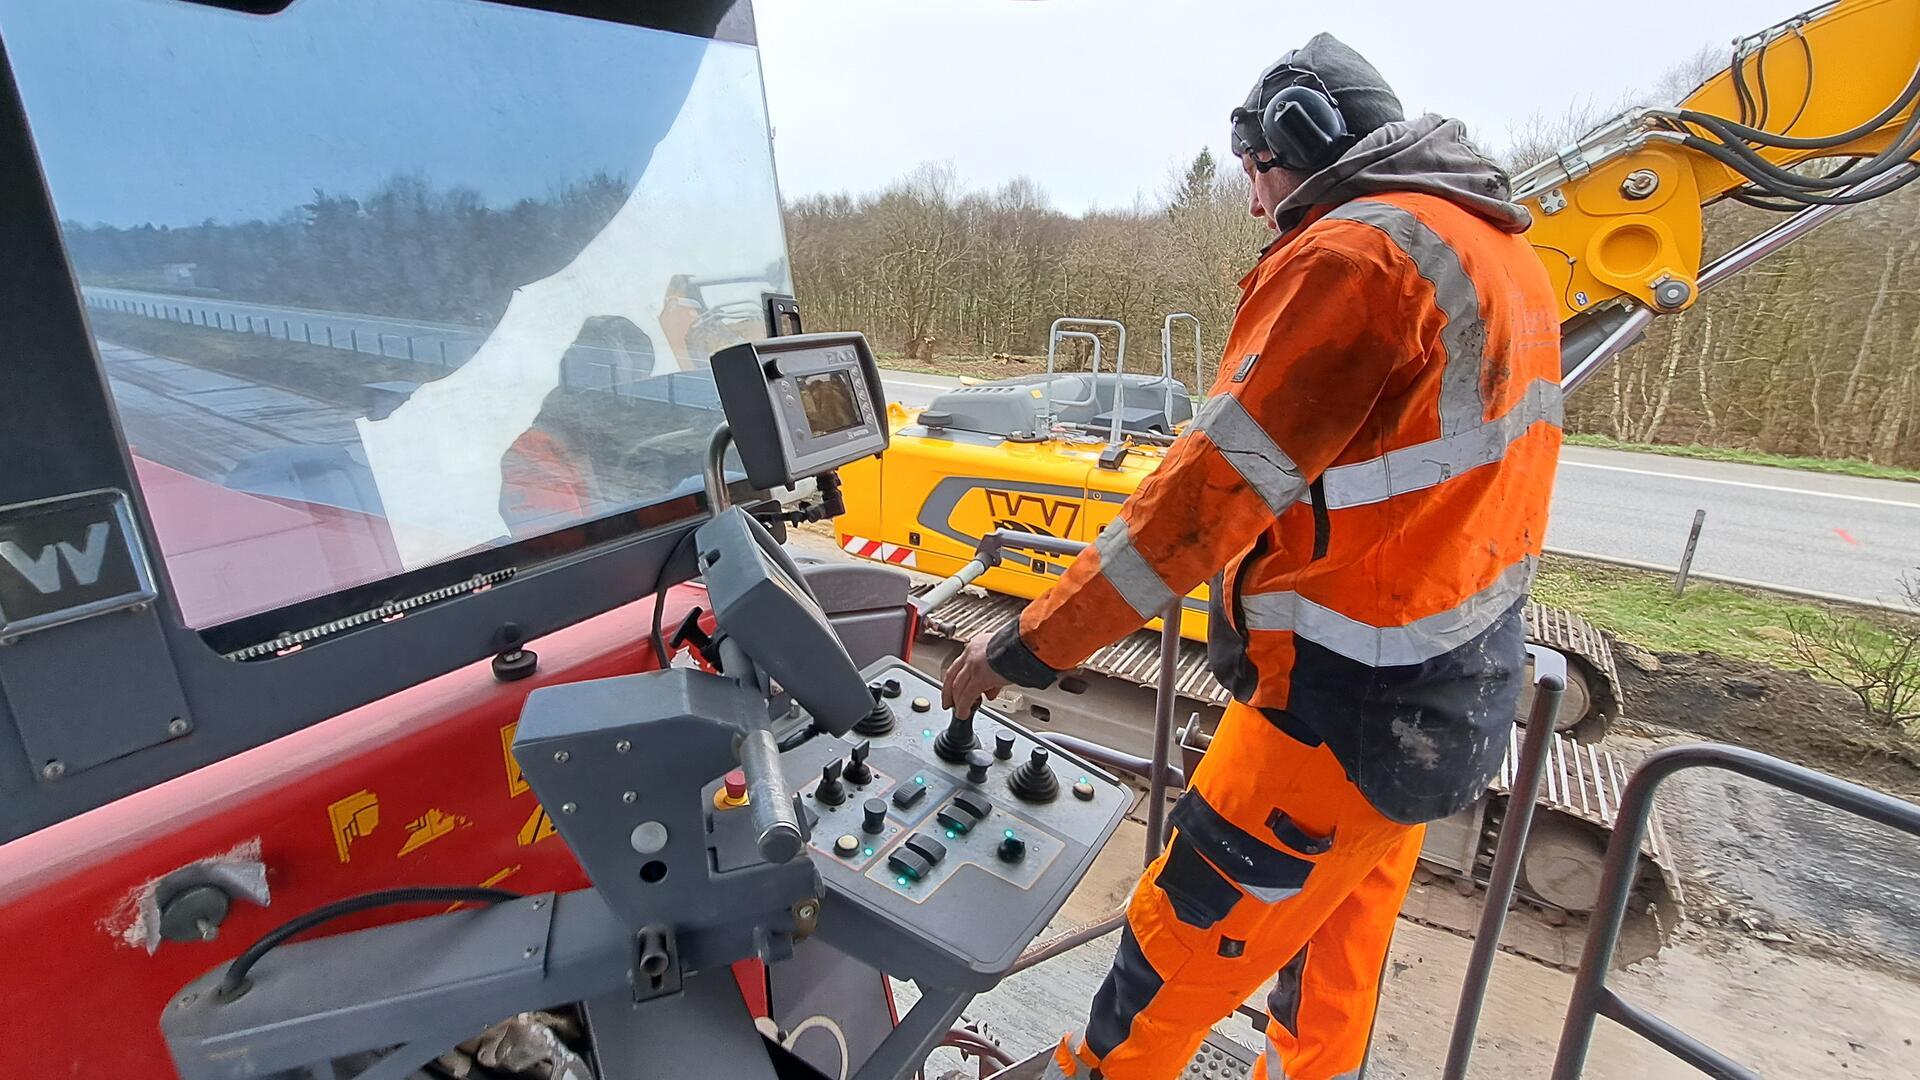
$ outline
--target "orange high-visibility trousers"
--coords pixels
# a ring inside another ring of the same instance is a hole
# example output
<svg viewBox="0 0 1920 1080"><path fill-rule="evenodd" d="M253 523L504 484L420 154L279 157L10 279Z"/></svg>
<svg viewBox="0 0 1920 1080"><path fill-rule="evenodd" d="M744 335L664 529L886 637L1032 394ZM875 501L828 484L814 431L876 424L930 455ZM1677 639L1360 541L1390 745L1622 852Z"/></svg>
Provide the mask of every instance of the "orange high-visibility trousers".
<svg viewBox="0 0 1920 1080"><path fill-rule="evenodd" d="M1229 705L1210 748L1170 819L1173 840L1135 887L1115 964L1095 997L1086 1029L1064 1039L1047 1076L1142 1080L1174 1080L1209 1030L1277 972L1268 1002L1268 1042L1253 1080L1328 1080L1358 1076L1366 1058L1385 956L1420 848L1424 827L1396 823L1376 811L1325 745L1311 746L1277 729L1261 711L1237 702Z"/></svg>

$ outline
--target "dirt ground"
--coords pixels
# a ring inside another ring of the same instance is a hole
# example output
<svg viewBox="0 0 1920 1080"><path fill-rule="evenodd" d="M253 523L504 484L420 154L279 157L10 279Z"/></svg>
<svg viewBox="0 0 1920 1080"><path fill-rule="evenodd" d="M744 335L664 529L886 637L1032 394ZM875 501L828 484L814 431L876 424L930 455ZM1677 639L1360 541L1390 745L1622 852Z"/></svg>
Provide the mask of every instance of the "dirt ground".
<svg viewBox="0 0 1920 1080"><path fill-rule="evenodd" d="M1625 656L1619 666L1625 685L1628 717L1654 733L1673 730L1753 748L1893 794L1913 799L1920 796L1920 740L1875 729L1863 721L1861 704L1849 692L1799 673L1710 654L1662 654L1657 657Z"/></svg>

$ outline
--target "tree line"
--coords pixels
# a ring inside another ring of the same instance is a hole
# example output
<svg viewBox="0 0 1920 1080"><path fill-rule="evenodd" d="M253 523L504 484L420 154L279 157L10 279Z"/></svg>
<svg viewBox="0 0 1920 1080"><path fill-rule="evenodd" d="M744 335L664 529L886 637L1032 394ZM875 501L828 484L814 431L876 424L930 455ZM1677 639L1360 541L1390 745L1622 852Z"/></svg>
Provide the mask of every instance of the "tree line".
<svg viewBox="0 0 1920 1080"><path fill-rule="evenodd" d="M1130 371L1158 367L1158 327L1167 312L1189 310L1202 322L1209 378L1238 298L1237 284L1272 234L1248 213L1247 179L1234 162L1221 165L1204 151L1154 200L1072 216L1053 208L1033 182L1021 178L991 189L968 190L946 165L926 165L872 194L806 196L786 209L796 288L812 328L865 330L883 351L911 359L1044 354L1050 322L1060 315L1114 318L1130 327ZM1706 444L1920 467L1920 290L1920 185L1850 212L1709 294L1686 314L1659 319L1645 340L1569 402L1568 429L1638 442ZM1708 259L1771 224L1771 214L1728 202L1707 209ZM1568 138L1521 140L1517 160ZM1193 365L1177 341L1177 371L1191 382Z"/></svg>
<svg viewBox="0 0 1920 1080"><path fill-rule="evenodd" d="M437 187L424 177L401 173L360 195L315 188L312 199L269 220L218 221L210 217L197 225L178 228L145 224L130 227L62 221L63 235L78 275L87 283L167 288L181 284L160 277L165 265L189 266L192 289L258 302L484 326L497 322L515 288L558 272L614 217L633 185L625 178L596 173L537 198L526 198L496 208L470 187Z"/></svg>

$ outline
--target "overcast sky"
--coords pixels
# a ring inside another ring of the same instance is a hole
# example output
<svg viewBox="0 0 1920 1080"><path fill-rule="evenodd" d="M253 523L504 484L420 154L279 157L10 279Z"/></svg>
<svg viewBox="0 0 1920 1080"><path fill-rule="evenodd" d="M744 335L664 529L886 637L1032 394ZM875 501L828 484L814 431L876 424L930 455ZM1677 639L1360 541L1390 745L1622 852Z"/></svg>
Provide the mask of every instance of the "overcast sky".
<svg viewBox="0 0 1920 1080"><path fill-rule="evenodd" d="M1576 100L1608 105L1707 46L1729 50L1733 36L1750 33L1810 6L1813 0L1677 0L1649 9L1514 4L1509 0L1352 0L1327 5L1277 0L755 0L780 181L786 196L875 189L924 161L951 160L966 183L983 187L1022 174L1033 177L1063 210L1122 205L1162 191L1170 171L1207 145L1226 155L1225 119L1266 65L1321 30L1332 31L1379 66L1411 112L1433 111L1460 117L1494 151L1533 113L1558 114Z"/></svg>

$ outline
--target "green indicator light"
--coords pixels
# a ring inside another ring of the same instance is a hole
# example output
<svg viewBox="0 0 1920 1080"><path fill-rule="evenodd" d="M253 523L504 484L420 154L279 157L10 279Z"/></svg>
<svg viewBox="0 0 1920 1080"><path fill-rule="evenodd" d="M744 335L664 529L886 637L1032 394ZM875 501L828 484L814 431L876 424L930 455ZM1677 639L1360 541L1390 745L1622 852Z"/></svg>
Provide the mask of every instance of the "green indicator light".
<svg viewBox="0 0 1920 1080"><path fill-rule="evenodd" d="M902 876L897 879L898 884L905 887L909 882L907 877Z"/></svg>
<svg viewBox="0 0 1920 1080"><path fill-rule="evenodd" d="M1079 783L1090 783L1089 778L1083 775L1079 779Z"/></svg>
<svg viewBox="0 0 1920 1080"><path fill-rule="evenodd" d="M956 838L956 832L953 830L946 830L946 836L948 839L952 839Z"/></svg>
<svg viewBox="0 0 1920 1080"><path fill-rule="evenodd" d="M1003 831L1006 838L1013 838L1015 835L1015 831L1010 828Z"/></svg>
<svg viewBox="0 0 1920 1080"><path fill-rule="evenodd" d="M864 855L868 856L872 856L874 853L874 849L870 847L863 848Z"/></svg>
<svg viewBox="0 0 1920 1080"><path fill-rule="evenodd" d="M920 783L924 784L924 776L916 776L914 779L916 783Z"/></svg>
<svg viewBox="0 0 1920 1080"><path fill-rule="evenodd" d="M923 737L927 738L931 738L933 734L932 729L923 729Z"/></svg>

